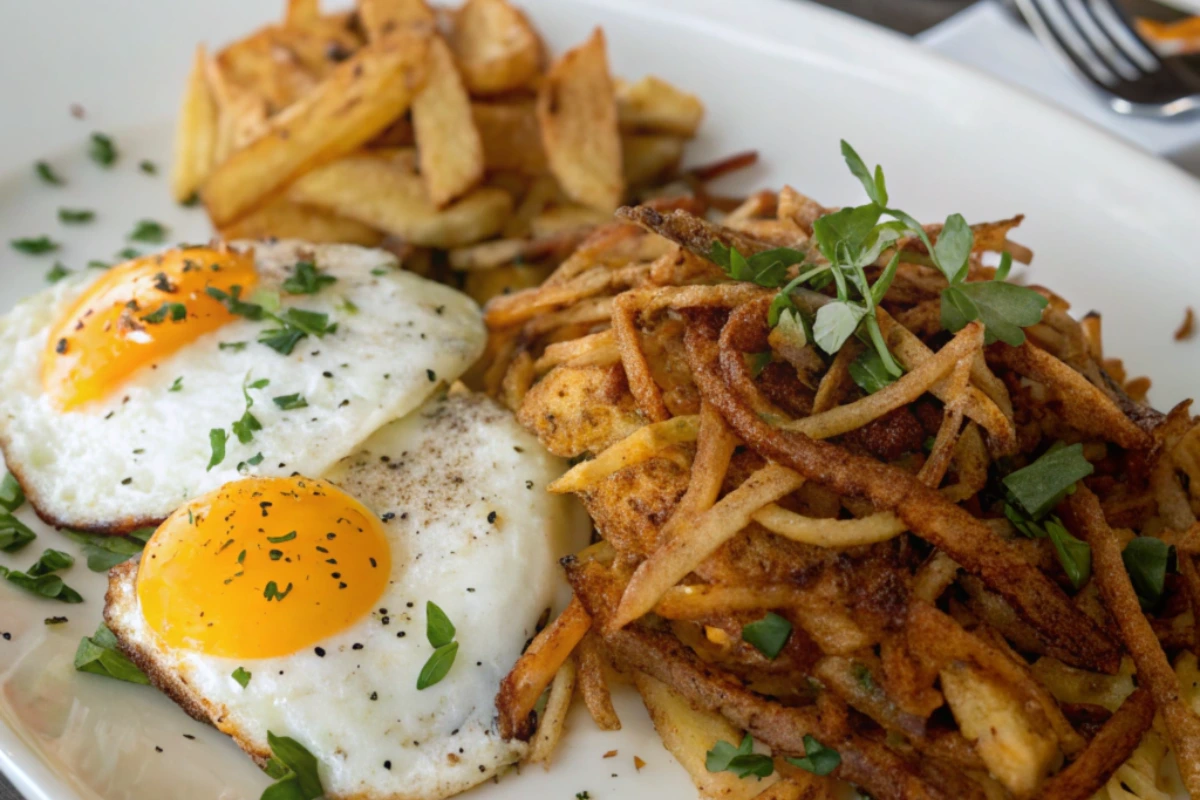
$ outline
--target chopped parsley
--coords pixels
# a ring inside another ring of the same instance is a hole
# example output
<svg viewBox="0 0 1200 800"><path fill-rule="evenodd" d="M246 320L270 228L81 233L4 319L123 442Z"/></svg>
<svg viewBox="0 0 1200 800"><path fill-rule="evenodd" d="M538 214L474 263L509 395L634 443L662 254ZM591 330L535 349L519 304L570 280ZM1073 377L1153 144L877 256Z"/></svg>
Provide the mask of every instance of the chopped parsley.
<svg viewBox="0 0 1200 800"><path fill-rule="evenodd" d="M1157 605L1161 599L1165 588L1165 580L1171 555L1170 548L1163 540L1150 536L1138 536L1130 541L1125 547L1122 553L1122 559L1142 608L1148 610Z"/></svg>
<svg viewBox="0 0 1200 800"><path fill-rule="evenodd" d="M56 262L52 268L46 273L45 278L49 283L56 283L71 274L71 270L67 268L59 262Z"/></svg>
<svg viewBox="0 0 1200 800"><path fill-rule="evenodd" d="M774 764L771 756L753 752L754 739L747 733L737 747L723 740L717 741L712 749L707 752L705 766L710 773L729 771L739 778L755 776L760 780L773 774Z"/></svg>
<svg viewBox="0 0 1200 800"><path fill-rule="evenodd" d="M297 531L288 532L290 533L275 537L267 537L267 541L274 544L282 543L294 540L297 536Z"/></svg>
<svg viewBox="0 0 1200 800"><path fill-rule="evenodd" d="M247 342L241 341L239 342L223 342L219 343L219 349L222 350L240 351L245 349L247 345Z"/></svg>
<svg viewBox="0 0 1200 800"><path fill-rule="evenodd" d="M141 320L152 325L163 323L169 317L172 322L179 322L185 320L187 315L187 310L184 304L176 302L164 302L154 311L141 317Z"/></svg>
<svg viewBox="0 0 1200 800"><path fill-rule="evenodd" d="M803 740L805 745L805 758L786 758L787 763L819 776L826 776L833 772L841 763L840 755L836 750L826 747L811 735L805 735Z"/></svg>
<svg viewBox="0 0 1200 800"><path fill-rule="evenodd" d="M109 263L95 259L88 261L86 266L90 269L96 269L107 270L112 266Z"/></svg>
<svg viewBox="0 0 1200 800"><path fill-rule="evenodd" d="M127 247L119 251L115 254L118 259L125 261L132 260L141 257L141 252L135 248Z"/></svg>
<svg viewBox="0 0 1200 800"><path fill-rule="evenodd" d="M292 275L283 282L282 287L284 291L290 294L315 294L323 287L336 282L336 278L318 269L312 261L301 261L295 264Z"/></svg>
<svg viewBox="0 0 1200 800"><path fill-rule="evenodd" d="M119 155L114 140L105 134L95 132L91 135L88 156L96 163L107 168L112 166L117 160Z"/></svg>
<svg viewBox="0 0 1200 800"><path fill-rule="evenodd" d="M265 329L260 333L257 341L270 347L283 355L289 355L300 340L310 335L320 338L337 330L337 323L329 323L328 314L289 307L282 315L268 310L261 304L248 302L241 299L242 286L231 286L228 293L215 287L209 287L205 290L210 296L223 303L231 313L252 320L271 319L277 327Z"/></svg>
<svg viewBox="0 0 1200 800"><path fill-rule="evenodd" d="M212 468L223 462L226 452L226 444L228 440L228 434L223 428L212 428L209 433L209 437L211 453L210 460L205 471L211 471Z"/></svg>
<svg viewBox="0 0 1200 800"><path fill-rule="evenodd" d="M752 645L769 659L774 660L782 650L791 634L792 626L788 620L781 616L769 611L762 619L743 626L742 635L743 640Z"/></svg>
<svg viewBox="0 0 1200 800"><path fill-rule="evenodd" d="M139 162L138 168L141 172L148 175L156 175L158 171L157 164L150 160L144 159Z"/></svg>
<svg viewBox="0 0 1200 800"><path fill-rule="evenodd" d="M52 240L47 236L44 235L36 237L21 238L10 240L10 245L19 252L33 255L42 254L58 250L60 246L58 242Z"/></svg>
<svg viewBox="0 0 1200 800"><path fill-rule="evenodd" d="M278 587L275 581L271 581L267 583L264 592L264 596L268 602L274 599L281 602L291 592L293 587L292 583L288 583L286 589L281 592Z"/></svg>
<svg viewBox="0 0 1200 800"><path fill-rule="evenodd" d="M74 557L62 551L46 549L36 562L23 572L0 566L0 576L9 582L32 593L51 599L55 599L68 603L79 603L84 600L79 593L66 585L60 577L54 573L68 568L74 564Z"/></svg>
<svg viewBox="0 0 1200 800"><path fill-rule="evenodd" d="M74 666L77 671L87 672L127 682L144 685L150 685L148 677L118 649L118 643L116 637L106 625L101 623L93 637L84 637L80 642L74 658Z"/></svg>
<svg viewBox="0 0 1200 800"><path fill-rule="evenodd" d="M292 410L306 408L308 405L306 399L298 393L275 397L273 398L273 402L280 410Z"/></svg>
<svg viewBox="0 0 1200 800"><path fill-rule="evenodd" d="M231 676L243 689L246 688L252 677L252 673L240 666L234 670Z"/></svg>
<svg viewBox="0 0 1200 800"><path fill-rule="evenodd" d="M81 224L93 221L95 217L95 212L88 209L79 209L59 208L58 213L59 221L65 224Z"/></svg>
<svg viewBox="0 0 1200 800"><path fill-rule="evenodd" d="M63 185L65 182L62 177L57 174L48 162L42 160L35 163L34 168L37 175L43 182L52 185Z"/></svg>
<svg viewBox="0 0 1200 800"><path fill-rule="evenodd" d="M12 474L6 471L0 481L0 507L9 512L16 511L26 500L21 486Z"/></svg>
<svg viewBox="0 0 1200 800"><path fill-rule="evenodd" d="M276 736L269 730L267 736L272 755L264 769L268 775L277 781L262 794L262 800L314 800L324 795L324 789L319 779L318 764L314 756L300 744L289 737Z"/></svg>
<svg viewBox="0 0 1200 800"><path fill-rule="evenodd" d="M113 567L126 561L142 552L145 544L154 532L154 528L142 528L131 532L126 536L117 536L87 533L69 530L64 531L69 538L81 544L83 552L87 559L87 567L94 572L106 572Z"/></svg>
<svg viewBox="0 0 1200 800"><path fill-rule="evenodd" d="M427 623L427 639L435 649L423 667L418 677L417 690L423 690L438 683L446 677L454 662L460 645L454 639L456 632L455 627L443 610L430 600L426 605Z"/></svg>
<svg viewBox="0 0 1200 800"><path fill-rule="evenodd" d="M127 238L132 241L154 244L162 243L166 239L167 233L167 228L161 224L153 220L143 219L137 223L133 231L129 234Z"/></svg>
<svg viewBox="0 0 1200 800"><path fill-rule="evenodd" d="M183 377L179 375L173 382L167 391L170 392L177 392L182 391L183 387Z"/></svg>
<svg viewBox="0 0 1200 800"><path fill-rule="evenodd" d="M0 510L0 551L13 553L22 549L36 538L36 534L26 525L8 510Z"/></svg>

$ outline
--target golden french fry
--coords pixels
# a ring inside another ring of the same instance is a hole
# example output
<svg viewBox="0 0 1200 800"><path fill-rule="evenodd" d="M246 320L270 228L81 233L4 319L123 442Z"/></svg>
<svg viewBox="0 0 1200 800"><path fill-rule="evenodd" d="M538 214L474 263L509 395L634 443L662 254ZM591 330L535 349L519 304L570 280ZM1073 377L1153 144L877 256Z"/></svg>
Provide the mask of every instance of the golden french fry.
<svg viewBox="0 0 1200 800"><path fill-rule="evenodd" d="M559 198L561 193L556 181L548 174L535 179L524 194L513 214L504 226L503 235L507 237L522 237L530 235L532 221L543 212L549 203Z"/></svg>
<svg viewBox="0 0 1200 800"><path fill-rule="evenodd" d="M627 134L622 137L623 174L626 184L633 186L653 183L679 166L683 154L684 140L674 135L638 134Z"/></svg>
<svg viewBox="0 0 1200 800"><path fill-rule="evenodd" d="M603 30L597 28L588 41L563 55L550 69L538 93L537 111L542 140L551 170L568 196L580 203L600 211L613 212L620 205L624 192L621 149L613 84L609 71Z"/></svg>
<svg viewBox="0 0 1200 800"><path fill-rule="evenodd" d="M320 13L319 0L287 0L284 22L286 26L303 27L311 25L320 19Z"/></svg>
<svg viewBox="0 0 1200 800"><path fill-rule="evenodd" d="M468 273L463 288L481 307L494 297L540 285L553 269L553 265L520 265L510 264L505 266L484 270L477 270Z"/></svg>
<svg viewBox="0 0 1200 800"><path fill-rule="evenodd" d="M364 44L350 13L342 13L318 17L302 26L287 25L270 29L272 41L277 47L291 54L318 80L327 77L338 64L349 58Z"/></svg>
<svg viewBox="0 0 1200 800"><path fill-rule="evenodd" d="M477 103L472 103L472 116L482 142L485 166L489 170L512 170L531 175L542 175L548 171L545 152L542 147L536 111L532 102L503 103Z"/></svg>
<svg viewBox="0 0 1200 800"><path fill-rule="evenodd" d="M265 28L224 48L214 58L224 78L240 89L253 92L266 101L268 115L282 110L310 91L317 81L291 50L279 45L273 28Z"/></svg>
<svg viewBox="0 0 1200 800"><path fill-rule="evenodd" d="M373 41L394 31L407 27L416 26L431 30L436 25L436 15L424 0L358 0L357 7L359 17L369 40Z"/></svg>
<svg viewBox="0 0 1200 800"><path fill-rule="evenodd" d="M172 196L179 202L186 200L195 193L213 167L217 136L218 110L207 80L207 55L204 46L199 44L196 49L176 129L174 158L171 179Z"/></svg>
<svg viewBox="0 0 1200 800"><path fill-rule="evenodd" d="M537 730L532 740L527 761L531 763L540 763L549 771L551 758L563 733L567 716L575 690L577 678L577 670L574 658L568 658L558 670L551 685L546 705L540 717Z"/></svg>
<svg viewBox="0 0 1200 800"><path fill-rule="evenodd" d="M450 39L451 46L468 88L474 95L489 95L507 92L529 86L537 75L541 59L541 45L538 35L522 13L504 0L469 0L455 13Z"/></svg>
<svg viewBox="0 0 1200 800"><path fill-rule="evenodd" d="M722 716L695 708L666 684L638 671L634 676L634 681L664 746L687 772L703 798L721 798L725 800L750 800L777 780L777 775L761 781L741 779L729 771L709 772L706 766L707 753L720 741L726 741L735 746L742 741L742 733Z"/></svg>
<svg viewBox="0 0 1200 800"><path fill-rule="evenodd" d="M618 81L616 89L616 96L619 122L622 130L663 133L690 138L694 136L704 114L704 107L699 99L654 76L646 76L633 83Z"/></svg>
<svg viewBox="0 0 1200 800"><path fill-rule="evenodd" d="M281 199L273 201L220 230L220 234L224 239L296 238L318 243L346 243L372 247L378 245L383 239L382 233L359 222Z"/></svg>
<svg viewBox="0 0 1200 800"><path fill-rule="evenodd" d="M440 208L465 193L481 180L484 170L483 145L473 120L470 101L447 45L441 37L432 37L428 51L429 63L426 83L413 100L412 117L421 173L433 203Z"/></svg>
<svg viewBox="0 0 1200 800"><path fill-rule="evenodd" d="M410 169L390 158L364 154L345 158L316 169L301 177L289 189L288 196L292 201L321 208L341 216L357 220L416 245L446 248L462 246L491 236L499 231L512 208L512 199L506 191L487 187L478 189L444 209L438 210L430 200L421 177Z"/></svg>
<svg viewBox="0 0 1200 800"><path fill-rule="evenodd" d="M304 173L350 152L375 137L406 110L425 73L427 38L404 30L363 48L355 57L338 66L329 77L298 102L270 120L268 131L220 165L204 184L202 195L214 224L221 228L254 209Z"/></svg>

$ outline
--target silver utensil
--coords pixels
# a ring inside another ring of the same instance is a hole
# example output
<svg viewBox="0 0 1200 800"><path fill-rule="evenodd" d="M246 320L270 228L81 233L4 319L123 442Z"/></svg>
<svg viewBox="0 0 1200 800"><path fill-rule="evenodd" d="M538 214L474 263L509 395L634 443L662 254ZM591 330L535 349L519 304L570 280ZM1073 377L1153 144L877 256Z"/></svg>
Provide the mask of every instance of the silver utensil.
<svg viewBox="0 0 1200 800"><path fill-rule="evenodd" d="M1146 117L1169 118L1200 109L1200 77L1178 58L1162 59L1136 31L1123 12L1109 0L1016 0L1017 7L1037 37L1098 91L1117 113Z"/></svg>

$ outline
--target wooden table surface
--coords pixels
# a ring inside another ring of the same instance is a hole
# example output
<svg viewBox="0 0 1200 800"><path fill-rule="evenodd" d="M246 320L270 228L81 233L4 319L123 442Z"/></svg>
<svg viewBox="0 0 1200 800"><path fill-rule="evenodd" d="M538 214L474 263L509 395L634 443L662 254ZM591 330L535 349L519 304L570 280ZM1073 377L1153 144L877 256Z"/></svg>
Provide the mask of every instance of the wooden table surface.
<svg viewBox="0 0 1200 800"><path fill-rule="evenodd" d="M910 35L918 33L950 16L971 4L974 0L813 0L818 3L850 13ZM0 800L22 800L5 778L0 773Z"/></svg>

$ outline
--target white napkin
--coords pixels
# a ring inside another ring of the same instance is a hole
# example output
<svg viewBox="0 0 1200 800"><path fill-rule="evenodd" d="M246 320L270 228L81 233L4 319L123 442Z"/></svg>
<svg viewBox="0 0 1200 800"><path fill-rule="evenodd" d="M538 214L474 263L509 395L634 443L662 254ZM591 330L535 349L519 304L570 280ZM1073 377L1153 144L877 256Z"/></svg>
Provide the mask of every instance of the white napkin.
<svg viewBox="0 0 1200 800"><path fill-rule="evenodd" d="M1200 175L1200 113L1174 120L1156 120L1118 115L1079 78L1073 74L996 0L982 0L971 7L918 36L918 40L936 51L1040 95L1053 105L1072 112L1149 151L1167 158L1194 174Z"/></svg>

